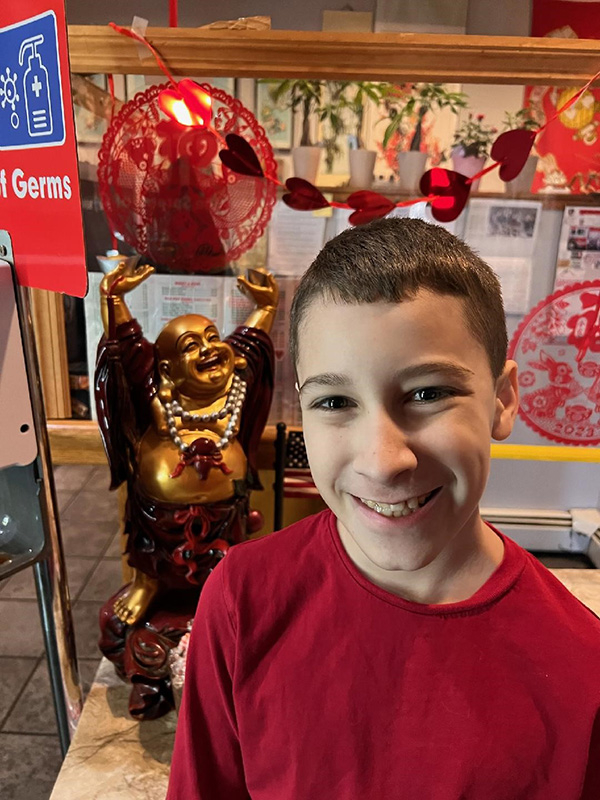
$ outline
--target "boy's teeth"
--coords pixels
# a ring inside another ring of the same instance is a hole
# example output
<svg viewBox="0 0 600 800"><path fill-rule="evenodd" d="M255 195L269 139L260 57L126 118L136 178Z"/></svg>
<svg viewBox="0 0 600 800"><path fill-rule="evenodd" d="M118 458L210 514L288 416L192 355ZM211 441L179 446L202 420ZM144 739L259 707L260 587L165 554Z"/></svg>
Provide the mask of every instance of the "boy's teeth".
<svg viewBox="0 0 600 800"><path fill-rule="evenodd" d="M423 495L418 497L410 498L406 501L396 504L387 504L363 498L360 498L362 503L373 510L382 515L388 517L396 517L407 516L422 505L423 505L428 495Z"/></svg>

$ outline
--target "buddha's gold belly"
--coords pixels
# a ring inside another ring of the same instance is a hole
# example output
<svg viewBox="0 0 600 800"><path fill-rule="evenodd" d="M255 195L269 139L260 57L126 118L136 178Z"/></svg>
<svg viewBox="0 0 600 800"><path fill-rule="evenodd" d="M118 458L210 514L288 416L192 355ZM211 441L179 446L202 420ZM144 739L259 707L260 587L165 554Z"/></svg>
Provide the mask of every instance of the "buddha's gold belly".
<svg viewBox="0 0 600 800"><path fill-rule="evenodd" d="M212 467L206 479L202 480L194 466L186 466L177 478L170 477L180 462L180 452L170 440L159 436L153 428L149 428L142 438L138 451L138 475L141 489L149 496L159 501L185 505L218 502L232 497L234 493L234 481L246 478L247 460L240 444L235 440L222 451L223 463L231 472L227 474L217 467ZM218 441L219 436L210 431L178 432L187 445L200 435Z"/></svg>

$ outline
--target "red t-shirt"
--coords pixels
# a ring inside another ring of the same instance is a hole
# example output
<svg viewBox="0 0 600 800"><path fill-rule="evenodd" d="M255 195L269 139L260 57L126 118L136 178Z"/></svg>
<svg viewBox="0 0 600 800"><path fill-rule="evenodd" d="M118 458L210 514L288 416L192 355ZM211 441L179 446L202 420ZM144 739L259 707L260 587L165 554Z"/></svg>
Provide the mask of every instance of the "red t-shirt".
<svg viewBox="0 0 600 800"><path fill-rule="evenodd" d="M600 621L529 554L504 536L505 555L495 573L470 599L454 604L426 605L409 602L372 584L359 572L342 547L332 513L327 510L266 538L237 545L216 569L203 590L191 638L185 690L176 738L168 800L471 800L600 800Z"/></svg>

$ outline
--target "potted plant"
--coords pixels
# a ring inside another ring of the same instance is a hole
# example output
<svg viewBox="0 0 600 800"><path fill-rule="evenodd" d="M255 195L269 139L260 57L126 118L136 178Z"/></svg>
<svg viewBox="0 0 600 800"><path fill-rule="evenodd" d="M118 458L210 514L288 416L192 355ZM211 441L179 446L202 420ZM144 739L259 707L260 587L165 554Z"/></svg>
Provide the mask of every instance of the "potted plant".
<svg viewBox="0 0 600 800"><path fill-rule="evenodd" d="M386 148L395 134L407 133L407 128L413 128L408 134L408 150L397 153L400 181L403 188L413 192L417 190L420 178L424 171L428 153L423 150L423 126L426 115L431 111L449 108L455 115L460 108L466 106L466 99L463 92L448 92L442 83L417 83L398 87L398 91L389 92L385 102L389 117L389 121L383 137L383 147Z"/></svg>
<svg viewBox="0 0 600 800"><path fill-rule="evenodd" d="M339 137L345 132L346 128L342 112L345 106L344 93L349 85L348 81L325 81L324 94L326 100L316 111L323 126L322 142L325 154L325 165L328 173L332 172L334 159L342 152L339 143Z"/></svg>
<svg viewBox="0 0 600 800"><path fill-rule="evenodd" d="M513 113L506 111L503 123L503 132L517 129L534 130L540 127L541 122L535 117L533 107L529 104ZM530 191L532 182L537 168L538 158L537 154L531 154L528 158L522 170L518 176L512 180L505 183L505 191L512 196L522 193L527 193Z"/></svg>
<svg viewBox="0 0 600 800"><path fill-rule="evenodd" d="M470 177L482 170L497 133L497 128L487 125L484 121L484 114L473 115L470 111L467 117L460 125L455 132L452 147L452 158L454 170L463 175ZM480 182L478 178L471 186L472 191L477 191Z"/></svg>
<svg viewBox="0 0 600 800"><path fill-rule="evenodd" d="M363 136L364 122L364 115L366 104L370 101L378 105L388 94L391 88L390 84L383 82L360 81L347 83L346 90L342 95L341 100L342 107L346 108L353 116L355 147L350 149L349 155L350 175L350 186L359 189L366 189L371 187L373 179L373 172L377 153L373 150L369 150L365 148Z"/></svg>
<svg viewBox="0 0 600 800"><path fill-rule="evenodd" d="M313 184L316 182L321 154L321 148L313 144L310 133L310 117L321 109L322 91L322 81L288 79L280 82L269 81L272 85L269 93L275 103L282 101L295 112L300 109L302 116L302 124L300 145L292 150L295 177L303 178Z"/></svg>

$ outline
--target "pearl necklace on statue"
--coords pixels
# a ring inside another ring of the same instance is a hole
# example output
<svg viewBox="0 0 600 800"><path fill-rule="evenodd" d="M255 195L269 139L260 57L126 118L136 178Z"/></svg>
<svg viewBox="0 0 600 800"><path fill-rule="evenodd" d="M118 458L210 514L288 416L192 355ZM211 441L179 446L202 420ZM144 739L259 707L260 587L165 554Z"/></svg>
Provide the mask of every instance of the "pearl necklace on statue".
<svg viewBox="0 0 600 800"><path fill-rule="evenodd" d="M176 417L180 417L183 423L195 425L201 425L221 420L230 415L230 417L223 435L215 445L220 450L224 450L228 445L230 441L235 434L235 430L245 398L247 383L234 374L231 388L223 406L220 410L207 414L193 414L184 410L177 401L168 402L163 404L163 411L170 438L174 444L184 456L190 446L185 444L177 432Z"/></svg>

